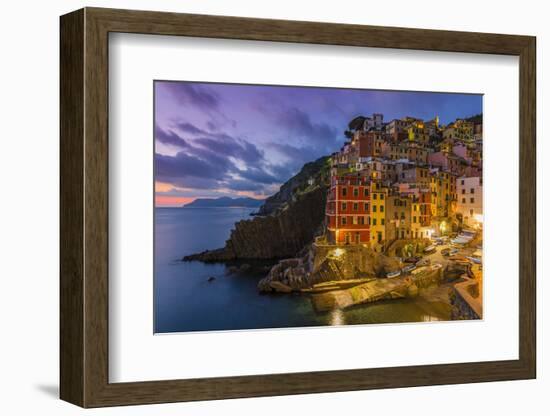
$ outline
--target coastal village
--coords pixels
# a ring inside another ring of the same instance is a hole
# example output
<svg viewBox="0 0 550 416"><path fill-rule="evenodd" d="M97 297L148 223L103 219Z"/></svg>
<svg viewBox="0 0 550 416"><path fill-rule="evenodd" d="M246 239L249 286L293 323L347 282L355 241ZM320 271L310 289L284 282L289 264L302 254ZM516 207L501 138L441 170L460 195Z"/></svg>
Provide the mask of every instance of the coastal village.
<svg viewBox="0 0 550 416"><path fill-rule="evenodd" d="M442 124L437 116L430 120L408 117L386 121L382 113L369 116L359 116L350 121L344 133L346 140L339 151L304 165L300 172L283 184L278 192L266 200L252 219L237 222L223 248L207 251L183 257L184 261L226 262L231 273L247 270L253 261L277 261L266 269L257 286L260 293L307 295L311 297L312 307L317 313L332 313L377 302L412 299L418 307L426 308L426 315L442 320L482 319L482 270L483 200L482 159L482 116L478 115Z"/></svg>
<svg viewBox="0 0 550 416"><path fill-rule="evenodd" d="M441 125L437 116L427 121L412 117L406 117L385 122L383 114L353 118L345 132L347 140L339 151L332 154L328 160L329 171L323 230L303 257L281 261L259 285L260 291L311 293L314 308L320 312L342 309L372 302L426 295L424 300L449 305L449 319L480 319L482 315L482 232L483 228L482 191L482 115ZM315 187L315 180L310 180L309 185Z"/></svg>
<svg viewBox="0 0 550 416"><path fill-rule="evenodd" d="M367 244L376 251L383 252L397 239L419 239L448 235L460 228L480 229L483 221L482 202L482 130L481 116L470 120L459 119L445 126L440 125L438 117L428 121L410 117L395 119L385 124L383 114L374 114L370 117L358 117L352 121L346 135L349 139L339 151L331 155L330 187L326 207L327 238L329 242L340 245Z"/></svg>

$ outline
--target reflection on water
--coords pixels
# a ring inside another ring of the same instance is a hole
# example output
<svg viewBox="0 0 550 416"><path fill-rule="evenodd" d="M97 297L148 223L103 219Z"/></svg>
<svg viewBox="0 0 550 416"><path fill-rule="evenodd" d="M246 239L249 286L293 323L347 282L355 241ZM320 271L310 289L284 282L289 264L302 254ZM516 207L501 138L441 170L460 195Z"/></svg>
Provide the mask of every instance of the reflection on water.
<svg viewBox="0 0 550 416"><path fill-rule="evenodd" d="M343 325L345 325L345 319L343 311L339 309L336 309L330 312L329 324L332 326Z"/></svg>
<svg viewBox="0 0 550 416"><path fill-rule="evenodd" d="M349 309L320 314L314 312L309 296L294 294L259 295L256 284L267 272L265 265L230 273L224 264L206 264L199 262L181 262L182 256L223 246L235 222L248 217L252 209L246 208L171 209L163 208L155 210L155 332L177 332L295 327L329 325L416 322L450 319L450 307L440 302L424 302L412 299L403 299L358 306Z"/></svg>

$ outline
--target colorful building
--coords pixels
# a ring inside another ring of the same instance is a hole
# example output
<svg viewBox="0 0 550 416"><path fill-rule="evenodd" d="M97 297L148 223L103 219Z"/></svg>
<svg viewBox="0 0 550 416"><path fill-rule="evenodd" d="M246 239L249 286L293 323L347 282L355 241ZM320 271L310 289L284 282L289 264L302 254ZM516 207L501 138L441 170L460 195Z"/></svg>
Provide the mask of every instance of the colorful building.
<svg viewBox="0 0 550 416"><path fill-rule="evenodd" d="M431 178L431 190L432 194L431 213L432 217L448 217L453 213L456 205L456 175L450 172L441 170L436 168L430 172Z"/></svg>
<svg viewBox="0 0 550 416"><path fill-rule="evenodd" d="M370 180L362 177L347 175L348 176L331 177L331 184L327 200L326 213L326 220L329 242L336 244L368 244L370 241L370 220L369 216L370 210Z"/></svg>
<svg viewBox="0 0 550 416"><path fill-rule="evenodd" d="M386 200L388 193L388 189L382 185L381 181L372 180L370 184L370 195L371 199L370 214L370 236L371 246L380 245L384 243L386 239L385 232L386 208Z"/></svg>
<svg viewBox="0 0 550 416"><path fill-rule="evenodd" d="M384 125L382 114L374 114L370 117L358 116L352 121L346 135L348 139L339 151L332 155L331 172L331 183L326 206L327 239L331 243L341 245L364 244L380 252L395 239L416 239L429 238L435 230L442 230L441 224L447 224L457 216L468 226L477 226L482 220L482 157L481 124L459 119L445 127L440 126L438 117L426 122L412 117L397 118Z"/></svg>

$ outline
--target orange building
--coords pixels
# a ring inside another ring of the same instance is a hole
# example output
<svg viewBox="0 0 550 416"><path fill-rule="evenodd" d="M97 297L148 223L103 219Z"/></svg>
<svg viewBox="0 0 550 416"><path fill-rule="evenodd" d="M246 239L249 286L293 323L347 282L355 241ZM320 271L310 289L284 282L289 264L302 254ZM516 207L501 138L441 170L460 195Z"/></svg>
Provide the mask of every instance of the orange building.
<svg viewBox="0 0 550 416"><path fill-rule="evenodd" d="M348 175L346 176L334 176L331 180L331 186L328 194L326 212L326 217L328 234L328 238L331 243L340 244L368 244L370 240L370 182L367 178Z"/></svg>

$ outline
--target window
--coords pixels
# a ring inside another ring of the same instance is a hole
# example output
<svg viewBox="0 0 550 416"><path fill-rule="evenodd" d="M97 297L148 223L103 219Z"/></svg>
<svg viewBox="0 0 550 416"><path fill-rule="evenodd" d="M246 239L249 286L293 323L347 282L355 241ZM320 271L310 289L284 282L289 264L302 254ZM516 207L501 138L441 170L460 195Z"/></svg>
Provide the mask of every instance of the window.
<svg viewBox="0 0 550 416"><path fill-rule="evenodd" d="M462 189L462 194L465 194L465 189Z"/></svg>
<svg viewBox="0 0 550 416"><path fill-rule="evenodd" d="M475 191L474 188L471 188L470 191L471 194L474 194Z"/></svg>
<svg viewBox="0 0 550 416"><path fill-rule="evenodd" d="M384 198L384 194L380 194L380 199L383 200Z"/></svg>
<svg viewBox="0 0 550 416"><path fill-rule="evenodd" d="M384 205L381 205L380 208L380 212L384 212Z"/></svg>
<svg viewBox="0 0 550 416"><path fill-rule="evenodd" d="M461 185L464 185L465 183L465 181L463 180L461 180Z"/></svg>
<svg viewBox="0 0 550 416"><path fill-rule="evenodd" d="M474 204L472 203L474 203L474 198L470 198L470 203Z"/></svg>
<svg viewBox="0 0 550 416"><path fill-rule="evenodd" d="M377 198L378 193L377 195L377 193L373 193L372 197L375 201Z"/></svg>
<svg viewBox="0 0 550 416"><path fill-rule="evenodd" d="M342 189L342 196L345 196L343 197L347 196L347 188L345 187L343 188Z"/></svg>
<svg viewBox="0 0 550 416"><path fill-rule="evenodd" d="M347 203L343 202L342 205L342 211L346 211L347 209Z"/></svg>
<svg viewBox="0 0 550 416"><path fill-rule="evenodd" d="M371 216L367 216L367 225L370 225L371 224L370 217Z"/></svg>
<svg viewBox="0 0 550 416"><path fill-rule="evenodd" d="M372 212L377 212L377 207L378 206L374 205L372 207Z"/></svg>
<svg viewBox="0 0 550 416"><path fill-rule="evenodd" d="M368 188L365 188L364 191L364 196L368 196L369 195Z"/></svg>
<svg viewBox="0 0 550 416"><path fill-rule="evenodd" d="M341 217L341 225L346 225L346 217Z"/></svg>
<svg viewBox="0 0 550 416"><path fill-rule="evenodd" d="M359 222L360 225L364 225L365 223L365 217L361 216L358 218Z"/></svg>
<svg viewBox="0 0 550 416"><path fill-rule="evenodd" d="M353 225L357 225L358 223L358 218L357 216L353 216L352 219L352 221Z"/></svg>
<svg viewBox="0 0 550 416"><path fill-rule="evenodd" d="M381 225L385 225L385 220L383 217L381 220Z"/></svg>
<svg viewBox="0 0 550 416"><path fill-rule="evenodd" d="M372 221L372 225L374 226L378 225L377 224L376 218L373 218Z"/></svg>
<svg viewBox="0 0 550 416"><path fill-rule="evenodd" d="M415 216L413 216L413 223L416 223L417 221L417 217Z"/></svg>
<svg viewBox="0 0 550 416"><path fill-rule="evenodd" d="M358 203L353 203L353 210L356 211L358 210Z"/></svg>
<svg viewBox="0 0 550 416"><path fill-rule="evenodd" d="M462 198L462 203L466 203L466 198Z"/></svg>
<svg viewBox="0 0 550 416"><path fill-rule="evenodd" d="M473 216L473 212L474 213L472 208L471 210L470 208L470 215Z"/></svg>
<svg viewBox="0 0 550 416"><path fill-rule="evenodd" d="M353 188L353 195L354 197L358 197L359 195L359 189L357 188Z"/></svg>

